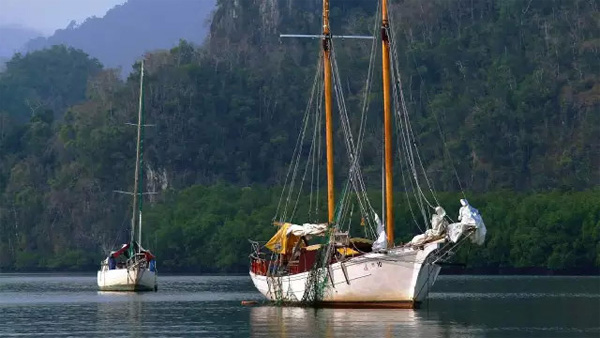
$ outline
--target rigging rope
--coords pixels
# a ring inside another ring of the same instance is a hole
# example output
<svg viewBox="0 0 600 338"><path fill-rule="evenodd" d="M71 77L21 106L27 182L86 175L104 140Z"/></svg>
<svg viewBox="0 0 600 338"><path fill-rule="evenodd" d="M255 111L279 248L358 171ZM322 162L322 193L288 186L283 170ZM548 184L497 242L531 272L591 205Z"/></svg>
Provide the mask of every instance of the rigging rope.
<svg viewBox="0 0 600 338"><path fill-rule="evenodd" d="M422 197L422 192L419 185L418 178L415 167L411 144L408 133L405 126L405 122L402 115L407 116L407 114L400 114L400 109L398 97L398 89L395 85L396 81L396 71L391 72L393 86L392 87L394 93L393 98L394 110L398 116L396 120L395 118L396 128L401 136L399 141L398 138L396 141L398 149L401 150L405 158L405 164L412 175L412 179L408 180L414 194L415 200L423 217L425 228L427 228L427 218L423 204ZM418 228L422 231L421 227L419 226L413 211L408 194L408 185L407 187L404 172L401 170L404 185L406 189L405 191L413 220L417 224ZM398 150L397 155L400 161L402 160L400 152ZM403 143L400 145L400 141Z"/></svg>
<svg viewBox="0 0 600 338"><path fill-rule="evenodd" d="M294 183L296 179L299 165L300 157L302 153L302 146L308 125L310 112L318 86L322 71L322 57L318 57L317 70L314 76L310 99L307 104L303 118L299 136L297 139L292 158L286 177L279 201L277 206L275 215L273 219L278 219L283 222L287 217L288 208L294 188ZM285 198L285 202L283 206L283 212L279 216L280 209L284 200L284 196L287 190L287 197Z"/></svg>
<svg viewBox="0 0 600 338"><path fill-rule="evenodd" d="M364 92L358 139L355 143L353 138L342 89L340 75L334 48L331 49L332 61L333 85L341 118L342 129L345 137L346 150L350 161L349 180L357 197L358 204L362 214L371 229L374 236L376 232L373 228L377 226L374 221L375 212L366 193L366 187L359 164L360 154L365 133L365 129L369 96L373 74L376 46L376 39L373 39L370 56L369 67ZM378 19L376 16L373 31L374 38L377 34L377 25ZM341 199L345 203L347 198Z"/></svg>
<svg viewBox="0 0 600 338"><path fill-rule="evenodd" d="M441 204L437 198L433 184L429 179L419 152L415 135L409 117L408 109L406 107L406 102L404 97L397 50L393 30L388 28L388 34L390 37L390 44L392 55L392 70L394 98L394 105L396 113L400 122L400 126L399 130L402 135L403 148L407 163L411 170L415 188L416 186L415 197L421 211L425 224L428 224L426 212L423 203L427 204L429 208L434 209L434 205L428 200L420 185L416 164L418 163L427 187L437 205ZM390 24L392 24L392 20L393 15L390 15Z"/></svg>
<svg viewBox="0 0 600 338"><path fill-rule="evenodd" d="M450 163L455 177L461 191L462 196L466 198L458 173L450 155L448 148L447 143L443 135L442 129L435 109L431 109L433 115L436 122L437 129L444 148L444 154L447 159ZM432 182L430 183L428 178L425 172L419 153L417 151L417 155L426 180L431 192L434 199L438 205L440 204L436 197L435 188ZM394 60L397 69L399 69L399 65L397 53L397 48L396 50L394 39L390 39L394 45L393 49L394 55ZM390 26L392 26L393 16L393 6L390 6L390 13L389 17L390 22ZM420 72L417 72L421 80L421 84L425 82ZM430 102L429 95L427 89L425 89L425 94ZM406 109L404 98L402 96L403 108ZM415 58L413 53L412 58L416 66L417 66ZM389 33L391 34L395 34L395 30ZM413 133L413 139L416 141ZM403 85L399 82L400 87ZM412 134L412 127L411 132Z"/></svg>
<svg viewBox="0 0 600 338"><path fill-rule="evenodd" d="M322 138L321 134L322 122L321 118L322 114L322 106L324 91L323 87L319 85L318 99L316 107L314 124L315 128L315 135L313 138L313 142L315 142L317 151L313 153L311 171L311 181L309 199L309 220L317 222L318 212L320 167L318 164L319 159L321 159L322 155L321 151L322 147ZM316 189L315 198L315 202L314 219L312 216L313 189ZM315 168L316 170L316 180L315 177Z"/></svg>

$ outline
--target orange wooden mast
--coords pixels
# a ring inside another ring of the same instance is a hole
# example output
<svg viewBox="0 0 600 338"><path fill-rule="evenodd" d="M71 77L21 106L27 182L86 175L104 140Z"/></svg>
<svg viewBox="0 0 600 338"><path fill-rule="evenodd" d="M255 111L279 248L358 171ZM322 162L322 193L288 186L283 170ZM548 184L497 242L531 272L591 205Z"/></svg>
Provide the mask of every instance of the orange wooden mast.
<svg viewBox="0 0 600 338"><path fill-rule="evenodd" d="M333 147L333 132L332 109L332 86L331 54L331 35L329 23L329 0L323 0L323 31L322 46L323 50L324 82L325 108L326 132L326 146L327 168L327 185L328 207L328 221L331 225L334 221L335 215L334 186Z"/></svg>
<svg viewBox="0 0 600 338"><path fill-rule="evenodd" d="M382 24L381 28L382 46L382 68L384 108L384 141L385 163L385 203L386 209L385 218L388 247L394 247L394 225L393 202L393 182L392 171L393 167L392 158L392 131L391 126L392 122L390 86L390 57L389 34L388 36L389 27L387 5L387 0L382 0Z"/></svg>

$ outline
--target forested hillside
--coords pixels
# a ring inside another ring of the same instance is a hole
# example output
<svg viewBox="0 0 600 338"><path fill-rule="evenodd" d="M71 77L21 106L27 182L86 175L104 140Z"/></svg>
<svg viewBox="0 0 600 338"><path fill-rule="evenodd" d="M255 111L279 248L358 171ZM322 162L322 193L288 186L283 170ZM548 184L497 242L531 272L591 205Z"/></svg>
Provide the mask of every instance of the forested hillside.
<svg viewBox="0 0 600 338"><path fill-rule="evenodd" d="M392 15L405 95L427 172L451 212L461 187L481 210L488 226L489 241L484 248L460 253L459 258L473 266L494 267L596 268L600 266L600 75L599 2L580 0L491 1L406 0L393 2ZM261 0L243 1L219 0L211 23L209 40L199 48L182 40L174 49L147 54L145 96L146 121L156 126L145 131L146 190L161 193L150 196L145 244L155 251L164 270L211 271L240 271L246 262L246 238L265 239L273 230L270 224L298 132L317 63L320 44L317 40L279 39L279 33L319 34L321 1ZM130 199L112 191L132 189L135 128L125 125L136 118L139 64L124 82L117 71L104 67L80 51L59 47L13 57L0 77L0 269L93 269L106 250L127 239ZM357 120L369 61L370 42L336 41L336 53L351 117ZM370 127L364 141L362 165L374 200L379 196L381 153L381 76L376 73L369 111ZM333 1L331 15L334 34L372 34L377 3L359 0ZM406 241L415 230L400 196L397 217L399 240ZM342 146L335 157L339 168L346 162ZM345 178L344 170L337 171L336 182L340 187ZM341 131L335 134L340 145Z"/></svg>

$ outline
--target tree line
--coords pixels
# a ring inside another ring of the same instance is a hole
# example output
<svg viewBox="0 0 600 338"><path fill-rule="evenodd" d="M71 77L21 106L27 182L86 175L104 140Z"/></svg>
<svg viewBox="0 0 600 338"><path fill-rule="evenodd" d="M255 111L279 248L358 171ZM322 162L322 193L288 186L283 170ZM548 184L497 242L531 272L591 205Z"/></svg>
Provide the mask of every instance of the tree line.
<svg viewBox="0 0 600 338"><path fill-rule="evenodd" d="M516 193L512 191L501 191L486 193L467 193L470 203L478 208L483 217L488 231L485 245L481 247L471 244L464 245L456 253L452 261L463 264L474 270L496 273L503 271L524 271L535 266L543 271L556 271L597 272L600 264L600 190L594 190L581 192L552 191L540 193ZM165 202L154 206L146 215L149 232L142 243L156 250L164 270L194 272L245 272L251 248L248 239L264 243L277 231L272 221L282 189L259 186L241 187L224 184L211 186L195 186L169 196ZM397 202L395 214L395 234L397 244L408 242L424 229L423 221L411 215L410 207L400 192L394 197ZM462 193L441 193L438 197L450 217L456 221ZM300 203L296 218L290 220L301 224L306 222L307 196ZM354 216L351 234L355 237L363 237L359 218ZM370 191L369 196L376 206L380 202L381 191ZM326 206L322 205L320 220L326 219Z"/></svg>

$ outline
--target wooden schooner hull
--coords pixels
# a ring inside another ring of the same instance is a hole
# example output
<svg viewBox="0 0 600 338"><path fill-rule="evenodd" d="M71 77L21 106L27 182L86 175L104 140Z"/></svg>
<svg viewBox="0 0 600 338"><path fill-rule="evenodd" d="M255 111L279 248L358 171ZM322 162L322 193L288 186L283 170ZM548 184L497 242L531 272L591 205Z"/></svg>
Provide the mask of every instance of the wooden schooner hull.
<svg viewBox="0 0 600 338"><path fill-rule="evenodd" d="M137 291L157 291L157 275L155 271L151 271L148 269L103 269L98 271L97 276L97 282L100 291L122 291L126 292Z"/></svg>
<svg viewBox="0 0 600 338"><path fill-rule="evenodd" d="M325 307L372 307L415 308L426 298L441 269L439 265L429 263L437 250L441 245L441 241L426 244L423 248L403 247L394 248L386 253L369 253L340 262L329 265L329 272L321 271L328 274L322 297L314 305ZM300 305L305 293L310 272L306 271L301 273L281 276L268 276L260 275L249 272L255 286L267 299L292 305L296 304Z"/></svg>

